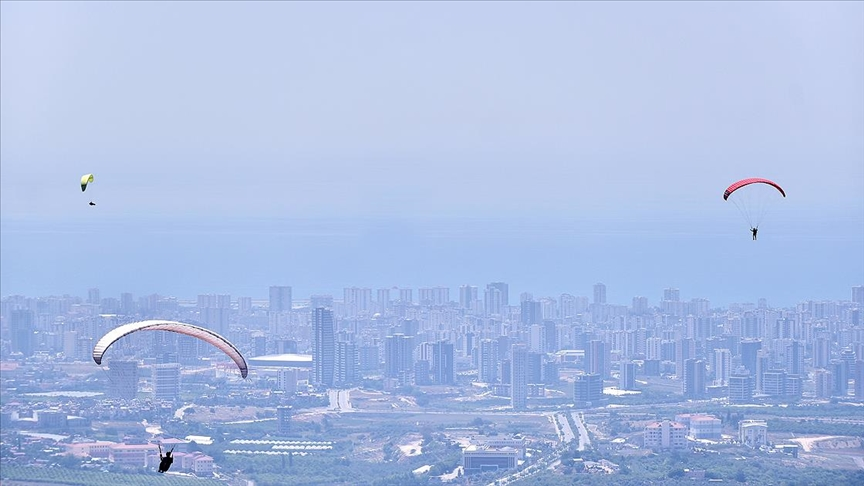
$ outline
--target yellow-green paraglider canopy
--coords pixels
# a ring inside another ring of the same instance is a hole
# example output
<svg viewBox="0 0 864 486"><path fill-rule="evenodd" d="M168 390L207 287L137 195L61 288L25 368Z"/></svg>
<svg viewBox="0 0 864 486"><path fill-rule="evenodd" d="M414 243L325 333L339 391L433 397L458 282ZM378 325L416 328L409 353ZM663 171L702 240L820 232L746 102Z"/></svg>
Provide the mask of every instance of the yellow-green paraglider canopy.
<svg viewBox="0 0 864 486"><path fill-rule="evenodd" d="M81 177L81 186L82 192L86 190L88 184L93 182L94 181L94 177L92 173L90 174L86 174Z"/></svg>

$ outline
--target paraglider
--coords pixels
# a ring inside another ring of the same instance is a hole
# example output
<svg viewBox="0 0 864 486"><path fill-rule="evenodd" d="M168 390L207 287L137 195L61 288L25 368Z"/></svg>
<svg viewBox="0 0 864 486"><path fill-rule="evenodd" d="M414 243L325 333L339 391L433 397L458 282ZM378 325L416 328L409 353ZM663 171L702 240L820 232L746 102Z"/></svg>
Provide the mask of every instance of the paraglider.
<svg viewBox="0 0 864 486"><path fill-rule="evenodd" d="M85 174L81 177L80 182L82 192L86 191L88 185L94 182L94 177L92 173L88 173L90 174ZM96 205L92 200L89 203L90 206L94 206Z"/></svg>
<svg viewBox="0 0 864 486"><path fill-rule="evenodd" d="M104 354L110 346L120 339L132 333L140 331L167 331L174 332L200 339L216 347L234 361L244 379L248 376L248 368L245 359L236 347L226 339L218 334L208 329L190 324L173 321L147 320L118 326L105 334L94 346L92 357L97 365L101 365Z"/></svg>
<svg viewBox="0 0 864 486"><path fill-rule="evenodd" d="M169 451L163 455L160 443L158 446L159 447L160 463L158 471L159 473L163 473L168 471L173 461L172 452L173 454L174 447Z"/></svg>
<svg viewBox="0 0 864 486"><path fill-rule="evenodd" d="M770 206L781 197L786 198L785 190L778 183L762 178L748 178L733 183L724 192L723 199L732 202L738 209L749 225L753 240L756 241L759 227Z"/></svg>

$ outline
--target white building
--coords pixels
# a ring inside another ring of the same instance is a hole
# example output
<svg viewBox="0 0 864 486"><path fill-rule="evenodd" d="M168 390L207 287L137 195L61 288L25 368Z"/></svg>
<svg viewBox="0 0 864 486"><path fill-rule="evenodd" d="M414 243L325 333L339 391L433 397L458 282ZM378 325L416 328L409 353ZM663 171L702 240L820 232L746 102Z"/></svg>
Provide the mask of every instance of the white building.
<svg viewBox="0 0 864 486"><path fill-rule="evenodd" d="M696 414L680 414L676 416L676 421L683 424L688 427L688 435L694 439L721 440L722 426L721 420L710 415Z"/></svg>
<svg viewBox="0 0 864 486"><path fill-rule="evenodd" d="M467 471L494 471L502 469L516 469L518 462L519 451L511 447L497 447L486 445L471 445L463 450L463 468Z"/></svg>
<svg viewBox="0 0 864 486"><path fill-rule="evenodd" d="M687 444L686 438L687 432L687 427L683 424L667 420L660 422L655 422L647 425L644 430L643 441L645 447L658 448L686 448Z"/></svg>
<svg viewBox="0 0 864 486"><path fill-rule="evenodd" d="M762 420L744 420L739 423L739 441L744 445L749 447L756 448L763 446L767 446L768 442L767 435L767 422Z"/></svg>

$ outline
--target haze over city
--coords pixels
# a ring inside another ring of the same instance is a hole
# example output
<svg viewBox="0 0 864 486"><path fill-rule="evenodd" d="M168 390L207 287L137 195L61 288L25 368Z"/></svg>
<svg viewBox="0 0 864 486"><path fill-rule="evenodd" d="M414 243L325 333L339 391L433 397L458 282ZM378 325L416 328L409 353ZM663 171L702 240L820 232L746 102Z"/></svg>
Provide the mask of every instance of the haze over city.
<svg viewBox="0 0 864 486"><path fill-rule="evenodd" d="M864 387L864 2L5 2L0 10L0 480L73 484L255 485L684 484L706 480L754 484L864 483Z"/></svg>

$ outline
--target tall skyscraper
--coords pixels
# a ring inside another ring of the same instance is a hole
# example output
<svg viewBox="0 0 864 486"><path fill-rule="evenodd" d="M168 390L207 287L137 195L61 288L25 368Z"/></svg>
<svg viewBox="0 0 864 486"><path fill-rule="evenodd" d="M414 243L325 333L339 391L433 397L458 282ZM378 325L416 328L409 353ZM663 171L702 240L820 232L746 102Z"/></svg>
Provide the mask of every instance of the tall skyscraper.
<svg viewBox="0 0 864 486"><path fill-rule="evenodd" d="M703 398L705 393L705 364L702 360L694 359L687 359L684 364L684 384L683 389L685 398L696 399Z"/></svg>
<svg viewBox="0 0 864 486"><path fill-rule="evenodd" d="M494 282L487 285L487 288L494 288L499 290L501 297L501 302L504 307L509 306L509 284L502 282Z"/></svg>
<svg viewBox="0 0 864 486"><path fill-rule="evenodd" d="M786 362L786 373L792 375L801 375L805 374L804 363L804 348L803 343L796 341L791 341L786 346L785 354Z"/></svg>
<svg viewBox="0 0 864 486"><path fill-rule="evenodd" d="M229 336L229 329L231 310L231 302L230 295L214 295L198 295L198 302L199 320L209 329L226 338ZM203 346L198 349L204 353L209 353L213 352L212 347L205 347Z"/></svg>
<svg viewBox="0 0 864 486"><path fill-rule="evenodd" d="M490 339L485 339L480 341L479 346L478 373L479 381L485 383L496 383L498 380L498 341Z"/></svg>
<svg viewBox="0 0 864 486"><path fill-rule="evenodd" d="M389 378L402 378L405 373L413 373L414 364L413 361L413 337L398 333L386 337L385 342L385 376Z"/></svg>
<svg viewBox="0 0 864 486"><path fill-rule="evenodd" d="M819 336L814 339L812 352L813 362L813 367L819 369L827 369L829 365L830 361L831 340L825 336Z"/></svg>
<svg viewBox="0 0 864 486"><path fill-rule="evenodd" d="M154 384L153 389L154 399L159 400L178 400L180 395L180 369L179 364L175 363L155 364L153 369L154 377Z"/></svg>
<svg viewBox="0 0 864 486"><path fill-rule="evenodd" d="M508 304L509 289L507 283L498 282L487 284L484 296L484 306L486 315L503 315Z"/></svg>
<svg viewBox="0 0 864 486"><path fill-rule="evenodd" d="M514 410L523 410L527 409L528 382L528 348L524 344L520 343L512 346L511 384L511 405Z"/></svg>
<svg viewBox="0 0 864 486"><path fill-rule="evenodd" d="M594 304L606 304L606 285L602 283L598 283L593 286L593 292L594 296L593 301Z"/></svg>
<svg viewBox="0 0 864 486"><path fill-rule="evenodd" d="M269 291L269 312L287 312L291 311L293 303L292 300L292 287L288 286L270 286Z"/></svg>
<svg viewBox="0 0 864 486"><path fill-rule="evenodd" d="M112 360L108 363L109 369L110 391L110 395L115 398L130 400L135 399L137 395L139 379L138 370L138 362L131 360Z"/></svg>
<svg viewBox="0 0 864 486"><path fill-rule="evenodd" d="M454 384L454 345L445 341L441 341L434 344L432 348L431 375L432 382L436 384Z"/></svg>
<svg viewBox="0 0 864 486"><path fill-rule="evenodd" d="M332 310L323 308L317 308L313 310L313 334L312 338L313 352L313 383L317 385L328 387L333 385L335 366L335 333L333 315Z"/></svg>
<svg viewBox="0 0 864 486"><path fill-rule="evenodd" d="M383 313L390 308L390 289L385 288L377 290L377 303L379 312Z"/></svg>
<svg viewBox="0 0 864 486"><path fill-rule="evenodd" d="M731 371L731 352L727 349L715 349L714 352L712 364L712 368L714 375L714 382L718 385L727 385Z"/></svg>
<svg viewBox="0 0 864 486"><path fill-rule="evenodd" d="M675 346L675 352L676 374L680 379L684 374L684 370L685 362L689 359L695 358L696 348L696 343L694 338L681 338L676 341Z"/></svg>
<svg viewBox="0 0 864 486"><path fill-rule="evenodd" d="M359 378L358 367L359 369L359 358L357 346L353 343L349 342L338 342L336 345L336 359L335 366L334 385L338 387L343 387L355 384Z"/></svg>
<svg viewBox="0 0 864 486"><path fill-rule="evenodd" d="M626 361L621 363L619 384L619 388L623 390L635 390L635 380L636 364L630 361Z"/></svg>
<svg viewBox="0 0 864 486"><path fill-rule="evenodd" d="M478 299L478 288L475 286L465 285L461 285L459 291L459 300L460 308L470 310L475 310L474 307L475 303Z"/></svg>
<svg viewBox="0 0 864 486"><path fill-rule="evenodd" d="M101 301L100 294L100 290L97 288L89 288L88 291L88 296L87 303L93 305L99 305Z"/></svg>
<svg viewBox="0 0 864 486"><path fill-rule="evenodd" d="M675 288L665 288L664 291L664 299L662 300L669 301L680 301L680 294L679 289Z"/></svg>
<svg viewBox="0 0 864 486"><path fill-rule="evenodd" d="M532 300L521 301L521 317L522 325L527 327L539 323L542 319L541 307L540 303Z"/></svg>
<svg viewBox="0 0 864 486"><path fill-rule="evenodd" d="M864 307L864 286L852 286L851 299L853 303L858 304L858 306Z"/></svg>
<svg viewBox="0 0 864 486"><path fill-rule="evenodd" d="M11 342L11 352L21 352L25 358L33 354L35 325L34 320L34 314L31 310L17 309L11 311L9 331Z"/></svg>
<svg viewBox="0 0 864 486"><path fill-rule="evenodd" d="M742 365L753 375L757 375L757 371L756 367L757 361L757 353L762 347L762 341L757 339L745 339L740 341L739 347L741 356Z"/></svg>
<svg viewBox="0 0 864 486"><path fill-rule="evenodd" d="M648 301L647 297L641 296L633 297L632 302L631 312L635 315L643 315L648 313Z"/></svg>
<svg viewBox="0 0 864 486"><path fill-rule="evenodd" d="M610 354L604 342L599 340L591 340L588 344L588 348L585 355L586 363L585 369L588 374L599 374L602 380L608 377L609 371Z"/></svg>

